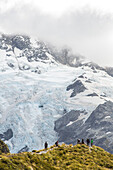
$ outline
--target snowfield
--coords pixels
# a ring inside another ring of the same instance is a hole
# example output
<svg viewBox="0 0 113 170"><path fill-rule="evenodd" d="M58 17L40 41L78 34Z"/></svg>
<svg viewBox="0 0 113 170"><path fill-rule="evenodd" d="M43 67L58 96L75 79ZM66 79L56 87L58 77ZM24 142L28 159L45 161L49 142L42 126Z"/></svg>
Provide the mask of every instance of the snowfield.
<svg viewBox="0 0 113 170"><path fill-rule="evenodd" d="M0 39L2 45L0 51L0 138L5 141L8 145L11 153L15 153L19 151L23 148L27 148L27 150L31 151L34 149L40 149L44 147L45 140L49 143L49 146L54 144L57 139L58 141L58 133L54 129L54 122L61 117L72 110L78 110L81 112L77 120L68 122L66 127L72 126L75 122L81 120L84 125L91 114L96 108L99 104L103 104L107 101L113 102L113 77L109 76L104 70L101 70L87 66L72 67L64 65L57 61L57 63L54 58L46 48L35 41L32 40L31 46L26 47L26 43L25 38L17 36L14 40L10 39L11 43L15 43L10 45L5 42L5 39ZM75 83L78 80L84 85L85 89L83 92L79 92L74 97L70 97L73 91L73 88L67 91L67 87L71 84ZM109 120L111 115L107 115L104 120ZM109 131L105 133L108 135L113 132ZM25 44L21 47L21 42ZM16 44L16 46L13 50L13 46ZM74 63L77 61L74 59ZM25 46L25 48L21 48Z"/></svg>
<svg viewBox="0 0 113 170"><path fill-rule="evenodd" d="M43 148L44 142L47 140L50 145L54 143L57 139L57 135L54 130L54 122L62 113L65 106L65 101L66 87L70 81L74 80L72 74L74 71L74 69L67 70L68 67L59 66L54 66L44 73L39 75L35 74L36 73L29 74L29 72L25 73L21 71L17 72L2 72L0 75L0 101L1 99L0 106L0 132L3 133L9 129L13 129L13 137L7 143L9 146L11 152L16 152L22 148L26 145L31 149L29 150Z"/></svg>
<svg viewBox="0 0 113 170"><path fill-rule="evenodd" d="M49 145L54 144L58 137L56 132L54 130L54 121L58 119L62 115L64 110L69 111L73 109L78 110L84 110L88 113L83 116L83 112L80 116L79 119L87 120L91 113L98 105L98 104L103 103L107 100L112 100L113 88L113 78L109 76L102 71L98 71L97 73L93 73L91 69L79 67L80 68L76 68L60 65L56 65L48 67L47 71L41 74L37 74L33 73L19 71L15 72L1 72L0 75L0 132L3 133L8 129L12 129L13 133L13 137L7 142L12 153L17 152L22 148L27 145L30 149L30 150L43 148L45 141L48 141ZM70 99L70 91L66 92L66 87L76 78L85 73L86 78L82 80L84 84L87 89L85 92L81 93L74 97ZM99 95L98 96L92 97L88 97L87 94L95 92ZM86 79L90 79L93 83L86 83ZM100 97L101 93L105 93L107 97ZM66 126L69 126L73 122L69 122L71 123Z"/></svg>

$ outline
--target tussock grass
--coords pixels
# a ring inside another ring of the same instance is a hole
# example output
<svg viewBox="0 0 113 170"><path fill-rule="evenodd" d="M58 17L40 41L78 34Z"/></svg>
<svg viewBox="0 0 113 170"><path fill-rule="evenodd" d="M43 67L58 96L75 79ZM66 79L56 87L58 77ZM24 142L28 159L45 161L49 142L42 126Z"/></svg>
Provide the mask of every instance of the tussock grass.
<svg viewBox="0 0 113 170"><path fill-rule="evenodd" d="M43 150L38 151L34 150L33 152L27 152L16 154L6 154L0 155L0 170L11 170L15 169L22 170L20 169L31 170L42 170L40 169L47 170L88 170L95 169L102 170L113 169L113 155L107 152L101 148L99 147L94 146L91 148L90 148L84 144L82 145L78 144L74 146L72 145L67 145L63 144L58 147L53 146L48 149L46 153L39 154L39 152L45 151Z"/></svg>
<svg viewBox="0 0 113 170"><path fill-rule="evenodd" d="M0 155L3 153L9 153L9 149L7 145L1 140L0 141Z"/></svg>

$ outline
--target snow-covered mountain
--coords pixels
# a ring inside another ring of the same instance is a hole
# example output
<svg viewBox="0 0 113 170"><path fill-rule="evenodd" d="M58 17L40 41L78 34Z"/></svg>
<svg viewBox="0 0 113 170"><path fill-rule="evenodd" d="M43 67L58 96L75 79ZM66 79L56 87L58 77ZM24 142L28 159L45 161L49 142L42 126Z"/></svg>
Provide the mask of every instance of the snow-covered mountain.
<svg viewBox="0 0 113 170"><path fill-rule="evenodd" d="M35 40L27 36L17 35L5 35L1 34L0 39L0 138L8 144L11 152L18 152L24 150L38 149L43 148L44 142L47 141L51 146L59 138L59 142L76 143L77 138L81 138L94 137L94 143L113 153L112 146L113 148L112 140L113 134L112 130L113 104L113 68L103 68L94 63L88 62L87 63L83 57L72 55L68 50L64 49L59 51L42 42L43 41Z"/></svg>

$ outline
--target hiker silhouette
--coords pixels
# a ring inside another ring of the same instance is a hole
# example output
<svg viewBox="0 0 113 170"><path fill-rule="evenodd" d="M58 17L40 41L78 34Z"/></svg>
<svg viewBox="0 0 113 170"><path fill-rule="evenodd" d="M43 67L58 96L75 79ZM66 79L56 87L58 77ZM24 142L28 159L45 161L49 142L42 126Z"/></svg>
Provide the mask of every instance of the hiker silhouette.
<svg viewBox="0 0 113 170"><path fill-rule="evenodd" d="M58 141L57 142L56 140L55 145L58 146Z"/></svg>
<svg viewBox="0 0 113 170"><path fill-rule="evenodd" d="M84 144L84 140L83 138L81 144Z"/></svg>
<svg viewBox="0 0 113 170"><path fill-rule="evenodd" d="M48 144L46 140L45 145L45 149L47 149L48 148Z"/></svg>
<svg viewBox="0 0 113 170"><path fill-rule="evenodd" d="M93 139L91 139L91 146L93 146Z"/></svg>
<svg viewBox="0 0 113 170"><path fill-rule="evenodd" d="M80 144L80 139L77 139L77 144Z"/></svg>
<svg viewBox="0 0 113 170"><path fill-rule="evenodd" d="M87 139L86 141L87 145L88 147L90 143L90 139Z"/></svg>

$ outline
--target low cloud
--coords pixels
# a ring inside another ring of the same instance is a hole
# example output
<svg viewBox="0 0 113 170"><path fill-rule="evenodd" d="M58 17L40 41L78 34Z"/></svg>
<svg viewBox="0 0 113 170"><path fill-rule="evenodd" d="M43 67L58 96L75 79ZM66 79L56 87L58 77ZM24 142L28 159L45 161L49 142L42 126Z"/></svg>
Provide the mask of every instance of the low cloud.
<svg viewBox="0 0 113 170"><path fill-rule="evenodd" d="M99 13L99 12L86 7L80 10L73 11L69 11L64 14L60 17L56 17L49 14L45 14L40 11L37 7L30 6L30 4L24 4L24 5L13 7L4 12L0 12L0 21L1 25L0 28L2 32L12 34L18 33L21 34L26 34L45 40L43 41L48 41L55 45L59 46L63 46L64 45L70 46L75 53L79 53L95 62L96 62L102 65L113 65L113 49L111 44L113 44L113 19L111 15L106 15Z"/></svg>

